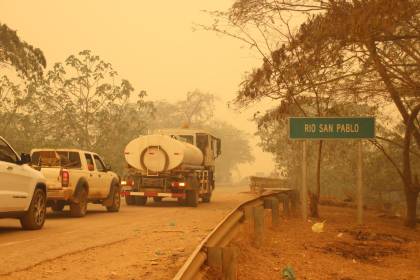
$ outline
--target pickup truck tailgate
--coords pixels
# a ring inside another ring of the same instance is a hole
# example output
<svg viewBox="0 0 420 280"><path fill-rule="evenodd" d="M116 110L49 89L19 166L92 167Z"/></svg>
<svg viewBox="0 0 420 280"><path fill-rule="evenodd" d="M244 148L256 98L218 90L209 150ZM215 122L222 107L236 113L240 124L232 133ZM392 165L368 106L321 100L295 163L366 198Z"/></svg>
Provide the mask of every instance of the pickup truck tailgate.
<svg viewBox="0 0 420 280"><path fill-rule="evenodd" d="M42 167L41 169L41 173L43 174L46 179L46 181L48 189L62 189L60 174L60 168L54 168Z"/></svg>

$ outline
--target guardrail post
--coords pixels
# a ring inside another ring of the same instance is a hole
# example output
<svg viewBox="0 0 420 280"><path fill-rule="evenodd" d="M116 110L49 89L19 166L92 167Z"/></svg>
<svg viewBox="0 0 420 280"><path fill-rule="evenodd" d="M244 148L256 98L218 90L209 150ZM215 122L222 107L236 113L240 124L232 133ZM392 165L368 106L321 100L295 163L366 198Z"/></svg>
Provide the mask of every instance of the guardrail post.
<svg viewBox="0 0 420 280"><path fill-rule="evenodd" d="M252 231L252 226L254 222L253 219L254 221L253 207L249 206L248 207L244 207L243 211L244 213L244 217L246 222L245 225L246 226L245 229L246 232L249 233Z"/></svg>
<svg viewBox="0 0 420 280"><path fill-rule="evenodd" d="M276 227L279 223L279 202L277 198L274 197L264 198L264 209L271 209L272 225L274 227Z"/></svg>
<svg viewBox="0 0 420 280"><path fill-rule="evenodd" d="M237 266L238 248L234 247L207 247L207 265L212 268L221 271L223 276L223 280L237 280Z"/></svg>
<svg viewBox="0 0 420 280"><path fill-rule="evenodd" d="M296 191L297 190L292 190L294 191L290 191L288 194L291 204L291 209L293 213L297 213L296 212L298 208L298 195Z"/></svg>
<svg viewBox="0 0 420 280"><path fill-rule="evenodd" d="M289 204L290 200L288 195L282 194L281 193L278 197L278 199L282 202L283 206L283 211L285 215L289 215L290 213L290 208Z"/></svg>
<svg viewBox="0 0 420 280"><path fill-rule="evenodd" d="M207 264L209 267L221 269L222 267L222 248L220 247L207 247Z"/></svg>
<svg viewBox="0 0 420 280"><path fill-rule="evenodd" d="M243 209L244 215L245 220L249 221L253 219L253 208L249 206L248 207L244 207Z"/></svg>
<svg viewBox="0 0 420 280"><path fill-rule="evenodd" d="M264 232L264 208L262 207L254 207L253 211L254 215L254 242L256 247L259 248L262 244Z"/></svg>
<svg viewBox="0 0 420 280"><path fill-rule="evenodd" d="M272 207L272 198L264 198L264 209L271 209Z"/></svg>
<svg viewBox="0 0 420 280"><path fill-rule="evenodd" d="M225 247L223 248L222 249L222 265L223 279L226 280L237 280L237 267L238 249L234 247Z"/></svg>
<svg viewBox="0 0 420 280"><path fill-rule="evenodd" d="M277 227L279 224L279 203L278 199L274 198L272 198L271 201L272 219L272 225L273 227Z"/></svg>
<svg viewBox="0 0 420 280"><path fill-rule="evenodd" d="M286 195L283 202L283 210L285 214L285 215L289 216L290 214L290 200L288 195Z"/></svg>

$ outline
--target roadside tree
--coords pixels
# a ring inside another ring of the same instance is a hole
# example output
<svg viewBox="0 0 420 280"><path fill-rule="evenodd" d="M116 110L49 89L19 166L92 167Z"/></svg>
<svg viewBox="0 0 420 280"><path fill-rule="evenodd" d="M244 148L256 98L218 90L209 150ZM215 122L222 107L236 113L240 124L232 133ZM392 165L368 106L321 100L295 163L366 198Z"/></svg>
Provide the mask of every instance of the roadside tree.
<svg viewBox="0 0 420 280"><path fill-rule="evenodd" d="M143 90L134 99L134 104L130 99L134 91L134 89L128 80L121 79L110 63L103 61L100 57L85 49L77 55L72 55L67 58L64 63L56 63L46 75L45 82L38 87L42 101L41 111L46 113L49 119L54 121L49 123L45 131L47 142L55 146L72 147L95 151L109 157L109 161L122 170L123 164L123 147L128 142L127 138L135 134L141 134L144 129L144 125L141 118L132 123L131 113L137 116L143 114L148 115L150 104L144 100L146 94Z"/></svg>
<svg viewBox="0 0 420 280"><path fill-rule="evenodd" d="M41 77L44 69L46 66L46 60L41 50L20 39L16 31L12 30L5 24L0 23L0 68L8 68L10 67L14 69L21 75L26 78L37 77Z"/></svg>
<svg viewBox="0 0 420 280"><path fill-rule="evenodd" d="M297 105L296 95L306 96L310 93L320 100L330 100L332 96L338 104L351 99L355 102L392 102L397 109L405 126L403 150L404 159L402 167L395 165L404 185L407 201L407 226L414 226L416 222L416 201L420 189L417 177L412 171L412 161L409 151L414 148L410 141L413 136L419 149L420 137L418 115L419 107L419 56L418 52L419 44L419 2L410 0L398 1L315 1L300 1L296 0L282 1L255 1L237 0L229 11L213 13L217 18L215 24L206 28L237 38L255 48L263 60L263 65L251 73L244 82L238 98L244 105L266 98ZM320 102L315 102L310 110L319 114ZM293 26L300 26L297 30ZM327 94L323 99L322 94Z"/></svg>
<svg viewBox="0 0 420 280"><path fill-rule="evenodd" d="M32 142L39 143L43 140L40 135L39 114L37 110L38 104L37 92L33 89L36 82L42 81L43 73L46 64L46 60L41 50L20 39L16 31L12 30L6 24L0 24L0 116L2 123L0 126L0 135L5 137L20 151L29 151Z"/></svg>

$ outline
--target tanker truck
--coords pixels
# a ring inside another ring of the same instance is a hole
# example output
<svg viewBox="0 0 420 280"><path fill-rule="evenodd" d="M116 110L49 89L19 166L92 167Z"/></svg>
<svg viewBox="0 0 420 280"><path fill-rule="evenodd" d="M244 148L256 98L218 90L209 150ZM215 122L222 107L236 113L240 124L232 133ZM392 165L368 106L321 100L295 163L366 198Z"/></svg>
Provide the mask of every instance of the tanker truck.
<svg viewBox="0 0 420 280"><path fill-rule="evenodd" d="M166 129L157 131L152 134L140 136L127 144L124 152L127 165L127 174L122 183L122 193L125 197L126 205L145 205L149 197L159 203L164 198L176 198L180 204L195 207L199 204L199 199L203 202L210 202L215 185L215 160L221 153L221 140L204 131L188 129Z"/></svg>

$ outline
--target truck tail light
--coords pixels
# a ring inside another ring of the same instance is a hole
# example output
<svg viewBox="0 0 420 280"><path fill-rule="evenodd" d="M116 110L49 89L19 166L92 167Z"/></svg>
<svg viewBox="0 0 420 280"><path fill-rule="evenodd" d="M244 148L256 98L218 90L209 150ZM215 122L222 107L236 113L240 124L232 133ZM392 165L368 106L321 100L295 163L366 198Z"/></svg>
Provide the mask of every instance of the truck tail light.
<svg viewBox="0 0 420 280"><path fill-rule="evenodd" d="M130 187L134 186L134 180L132 179L127 179L126 182L126 186L132 186Z"/></svg>
<svg viewBox="0 0 420 280"><path fill-rule="evenodd" d="M61 170L61 179L62 187L68 187L69 183L69 172L66 170Z"/></svg>
<svg viewBox="0 0 420 280"><path fill-rule="evenodd" d="M123 191L132 190L132 189L134 185L134 180L129 178L126 179L121 181L121 184L120 182Z"/></svg>
<svg viewBox="0 0 420 280"><path fill-rule="evenodd" d="M171 183L171 186L177 188L184 188L186 187L186 183L184 182L177 182L175 181Z"/></svg>

